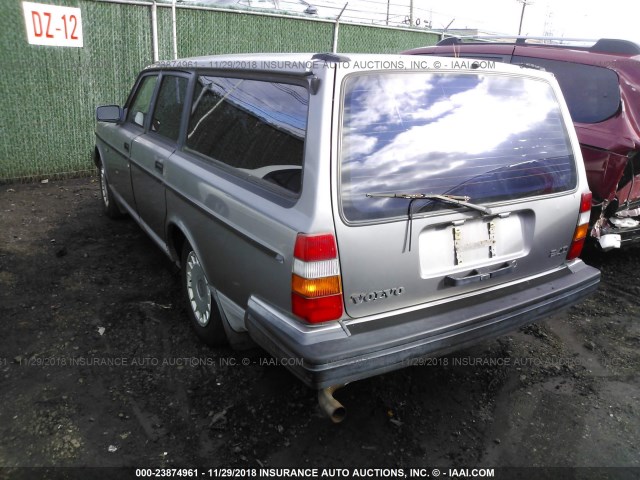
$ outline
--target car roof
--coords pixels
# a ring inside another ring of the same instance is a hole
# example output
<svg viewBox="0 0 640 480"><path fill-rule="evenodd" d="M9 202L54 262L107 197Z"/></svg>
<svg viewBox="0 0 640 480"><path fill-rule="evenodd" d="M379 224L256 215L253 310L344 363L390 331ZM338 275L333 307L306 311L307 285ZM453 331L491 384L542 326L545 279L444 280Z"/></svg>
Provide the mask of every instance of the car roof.
<svg viewBox="0 0 640 480"><path fill-rule="evenodd" d="M589 52L633 56L640 55L640 45L632 41L621 39L610 39L606 38L598 39L588 39L556 37L515 36L493 35L477 36L453 37L444 38L438 42L436 46L457 45L504 45L537 46L547 48L569 49L591 51Z"/></svg>
<svg viewBox="0 0 640 480"><path fill-rule="evenodd" d="M403 54L420 55L448 55L462 53L474 55L486 55L507 56L514 55L569 62L608 68L630 81L635 85L640 84L640 54L604 52L600 50L607 46L601 39L590 47L581 47L572 45L545 44L521 42L469 42L451 41L447 40L436 45L417 48L402 52ZM617 41L609 40L609 46L613 48L618 45L620 51L628 52L639 46L631 42L624 40Z"/></svg>
<svg viewBox="0 0 640 480"><path fill-rule="evenodd" d="M589 40L578 39L561 39L564 41L573 40L573 44L557 43L539 43L553 41L547 37L512 37L515 41L489 41L500 37L489 36L485 37L451 37L443 40L436 45L416 48L401 53L418 55L423 54L442 54L460 51L469 53L503 55L511 55L515 52L519 55L528 55L539 58L545 58L594 65L601 65L615 67L617 58L631 60L631 65L640 66L640 45L626 40L606 39L592 40L590 46L583 45Z"/></svg>

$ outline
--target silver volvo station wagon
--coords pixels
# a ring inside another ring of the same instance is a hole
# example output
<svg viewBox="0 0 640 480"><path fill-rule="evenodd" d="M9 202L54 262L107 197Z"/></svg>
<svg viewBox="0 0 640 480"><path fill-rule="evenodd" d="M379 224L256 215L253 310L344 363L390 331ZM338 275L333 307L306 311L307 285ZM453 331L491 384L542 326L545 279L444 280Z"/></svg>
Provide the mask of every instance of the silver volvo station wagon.
<svg viewBox="0 0 640 480"><path fill-rule="evenodd" d="M346 383L410 365L412 359L449 352L542 318L579 301L596 289L601 274L578 259L588 230L591 201L577 137L557 81L546 72L495 63L494 68L460 68L452 58L409 59L405 56L324 54L265 54L200 57L156 64L142 70L124 106L98 106L94 157L99 173L106 215L130 214L180 269L188 314L195 331L206 343L239 345L251 340L284 363L304 383L319 390L320 405L337 422L346 413L331 393Z"/></svg>

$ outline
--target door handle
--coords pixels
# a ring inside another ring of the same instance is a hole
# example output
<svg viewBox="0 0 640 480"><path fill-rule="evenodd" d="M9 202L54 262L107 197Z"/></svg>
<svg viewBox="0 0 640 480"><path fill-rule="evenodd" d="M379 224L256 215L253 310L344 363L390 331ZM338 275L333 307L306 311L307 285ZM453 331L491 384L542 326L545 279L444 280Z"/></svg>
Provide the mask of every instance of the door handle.
<svg viewBox="0 0 640 480"><path fill-rule="evenodd" d="M128 153L130 150L130 144L128 143L124 143L124 148Z"/></svg>
<svg viewBox="0 0 640 480"><path fill-rule="evenodd" d="M460 286L482 281L501 276L513 272L517 266L517 261L515 260L504 263L494 270L490 270L487 268L480 268L472 270L469 275L461 277L450 275L445 276L444 280L445 286Z"/></svg>
<svg viewBox="0 0 640 480"><path fill-rule="evenodd" d="M156 170L157 170L162 173L163 171L163 163L161 161L157 160L155 162L155 166Z"/></svg>

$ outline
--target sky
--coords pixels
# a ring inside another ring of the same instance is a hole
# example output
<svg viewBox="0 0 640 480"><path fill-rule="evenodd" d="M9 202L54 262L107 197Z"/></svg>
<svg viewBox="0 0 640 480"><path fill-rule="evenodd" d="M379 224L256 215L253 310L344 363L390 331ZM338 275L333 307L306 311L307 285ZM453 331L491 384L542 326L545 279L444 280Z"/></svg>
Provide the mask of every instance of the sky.
<svg viewBox="0 0 640 480"><path fill-rule="evenodd" d="M622 38L640 43L640 30L637 25L640 14L640 2L625 0L527 0L522 30L522 35L539 36L546 34L559 37L600 38ZM430 21L433 28L440 29L445 27L453 20L450 29L473 28L514 35L518 33L522 4L519 0L413 0L414 8L414 18L419 19L421 27ZM362 20L378 24L386 24L386 12L388 3L391 22L397 24L408 17L410 0L306 0L318 8L319 17L335 17L345 2L349 3L344 15L346 20L354 20L358 17ZM292 0L280 0L281 3L288 3ZM256 3L264 0L252 0Z"/></svg>

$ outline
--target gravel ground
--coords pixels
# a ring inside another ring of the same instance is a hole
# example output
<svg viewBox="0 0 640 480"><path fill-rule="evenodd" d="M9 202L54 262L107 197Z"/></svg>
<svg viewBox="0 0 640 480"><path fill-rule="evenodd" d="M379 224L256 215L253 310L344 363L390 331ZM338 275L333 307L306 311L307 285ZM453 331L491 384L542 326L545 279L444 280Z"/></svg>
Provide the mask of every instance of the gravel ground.
<svg viewBox="0 0 640 480"><path fill-rule="evenodd" d="M15 468L32 466L182 468L397 468L586 467L568 471L564 478L586 478L598 471L608 478L640 478L640 247L603 254L591 253L585 260L604 272L600 290L578 306L504 337L397 372L354 383L335 394L348 410L347 421L333 426L319 411L315 395L260 349L237 352L203 346L191 331L181 304L178 271L129 217L115 222L102 215L97 181L86 178L36 184L0 186L0 316L4 328L0 343L0 478L39 478L40 474ZM593 467L635 467L600 471Z"/></svg>

